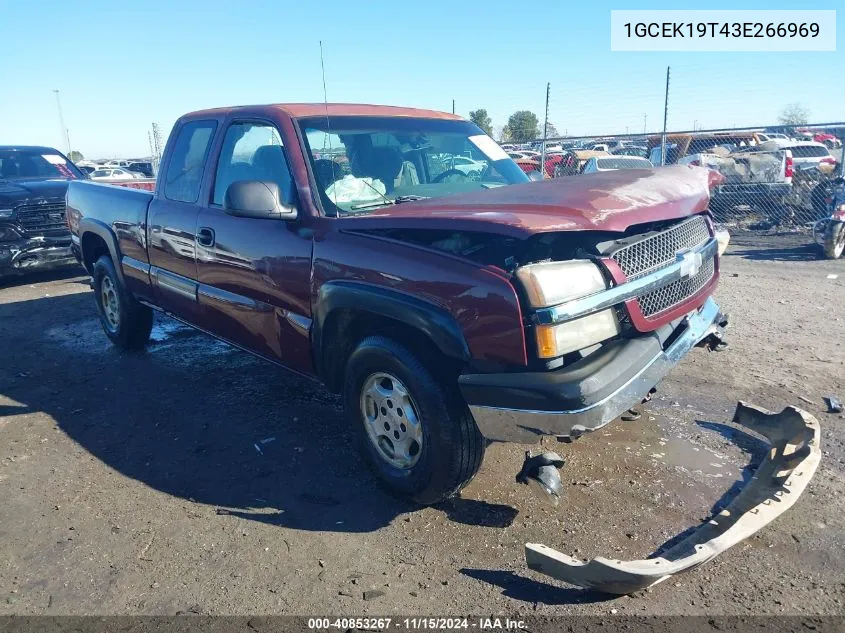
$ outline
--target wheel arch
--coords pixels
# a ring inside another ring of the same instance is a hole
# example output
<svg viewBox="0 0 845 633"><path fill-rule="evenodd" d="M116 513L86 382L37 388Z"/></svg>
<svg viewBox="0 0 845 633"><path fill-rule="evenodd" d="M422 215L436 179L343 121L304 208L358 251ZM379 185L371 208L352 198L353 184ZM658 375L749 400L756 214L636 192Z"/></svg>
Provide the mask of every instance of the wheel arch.
<svg viewBox="0 0 845 633"><path fill-rule="evenodd" d="M89 273L93 274L93 265L101 255L108 254L111 258L121 283L125 283L122 268L117 238L111 228L101 221L89 218L85 218L80 221L78 230L80 237L80 251L83 265Z"/></svg>
<svg viewBox="0 0 845 633"><path fill-rule="evenodd" d="M318 294L312 332L313 355L317 374L331 391L338 392L342 384L343 368L354 347L367 336L380 334L397 338L414 352L425 358L435 354L448 360L449 366L458 367L470 361L469 348L459 325L452 315L441 306L402 292L360 282L339 281L324 283Z"/></svg>

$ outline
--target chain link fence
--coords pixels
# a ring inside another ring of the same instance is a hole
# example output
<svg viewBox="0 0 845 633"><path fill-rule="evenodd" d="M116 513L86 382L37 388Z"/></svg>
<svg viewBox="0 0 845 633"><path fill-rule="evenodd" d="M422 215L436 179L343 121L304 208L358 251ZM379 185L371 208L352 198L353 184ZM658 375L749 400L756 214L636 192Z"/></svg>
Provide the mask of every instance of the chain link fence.
<svg viewBox="0 0 845 633"><path fill-rule="evenodd" d="M712 193L711 208L717 221L730 226L755 230L811 230L816 222L830 216L830 200L834 180L843 174L843 140L845 136L845 122L786 127L778 126L668 132L665 137L660 133L546 138L545 144L545 178L569 178L599 171L682 164L702 166L718 171L724 178ZM520 145L505 145L506 149L525 171L539 171L543 153L543 140Z"/></svg>

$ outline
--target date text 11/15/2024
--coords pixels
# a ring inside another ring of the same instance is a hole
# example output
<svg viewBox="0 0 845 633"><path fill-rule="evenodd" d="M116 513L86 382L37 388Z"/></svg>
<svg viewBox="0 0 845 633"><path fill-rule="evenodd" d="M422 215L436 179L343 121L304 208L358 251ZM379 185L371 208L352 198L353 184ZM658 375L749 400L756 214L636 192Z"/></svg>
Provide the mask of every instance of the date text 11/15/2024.
<svg viewBox="0 0 845 633"><path fill-rule="evenodd" d="M321 631L359 629L367 630L372 629L384 631L392 629L403 630L520 630L525 628L525 624L522 620L516 619L493 617L475 618L427 617L391 618L366 617L334 618L308 618L307 625L309 630Z"/></svg>

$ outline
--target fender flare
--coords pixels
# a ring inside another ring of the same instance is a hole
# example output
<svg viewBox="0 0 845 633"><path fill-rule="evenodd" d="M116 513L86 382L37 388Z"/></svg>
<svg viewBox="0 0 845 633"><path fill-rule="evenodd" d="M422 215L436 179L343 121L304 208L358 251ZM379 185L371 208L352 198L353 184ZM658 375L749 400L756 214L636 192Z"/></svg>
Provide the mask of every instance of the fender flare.
<svg viewBox="0 0 845 633"><path fill-rule="evenodd" d="M470 351L461 329L454 317L443 307L400 291L363 282L338 280L324 283L319 290L314 312L314 322L312 328L312 341L315 365L319 376L324 377L323 330L331 314L342 309L354 310L392 319L413 328L429 338L444 355L463 362L470 361Z"/></svg>
<svg viewBox="0 0 845 633"><path fill-rule="evenodd" d="M103 222L92 218L84 218L79 222L78 231L80 238L80 250L81 256L84 262L83 240L86 233L93 233L102 239L105 243L108 249L121 283L125 283L120 252L118 245L117 237L110 227Z"/></svg>

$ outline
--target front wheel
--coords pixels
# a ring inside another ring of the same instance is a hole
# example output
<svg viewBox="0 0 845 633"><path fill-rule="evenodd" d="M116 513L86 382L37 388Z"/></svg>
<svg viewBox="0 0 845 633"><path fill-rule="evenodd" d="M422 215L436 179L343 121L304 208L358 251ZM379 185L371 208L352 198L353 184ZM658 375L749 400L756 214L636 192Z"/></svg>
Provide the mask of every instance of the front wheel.
<svg viewBox="0 0 845 633"><path fill-rule="evenodd" d="M455 495L471 480L478 470L483 458L485 443L455 385L446 380L438 380L421 360L400 343L386 337L372 336L362 341L350 356L346 371L343 398L345 417L357 435L360 448L380 483L393 494L424 505L433 504Z"/></svg>
<svg viewBox="0 0 845 633"><path fill-rule="evenodd" d="M103 255L95 263L93 269L93 288L101 324L105 333L114 344L121 349L134 350L143 348L150 336L153 320L152 310L147 306L139 303L127 293L118 276L111 258L107 255Z"/></svg>
<svg viewBox="0 0 845 633"><path fill-rule="evenodd" d="M825 233L824 245L823 245L825 256L830 259L839 259L845 250L845 223L832 221L828 225L827 229Z"/></svg>

